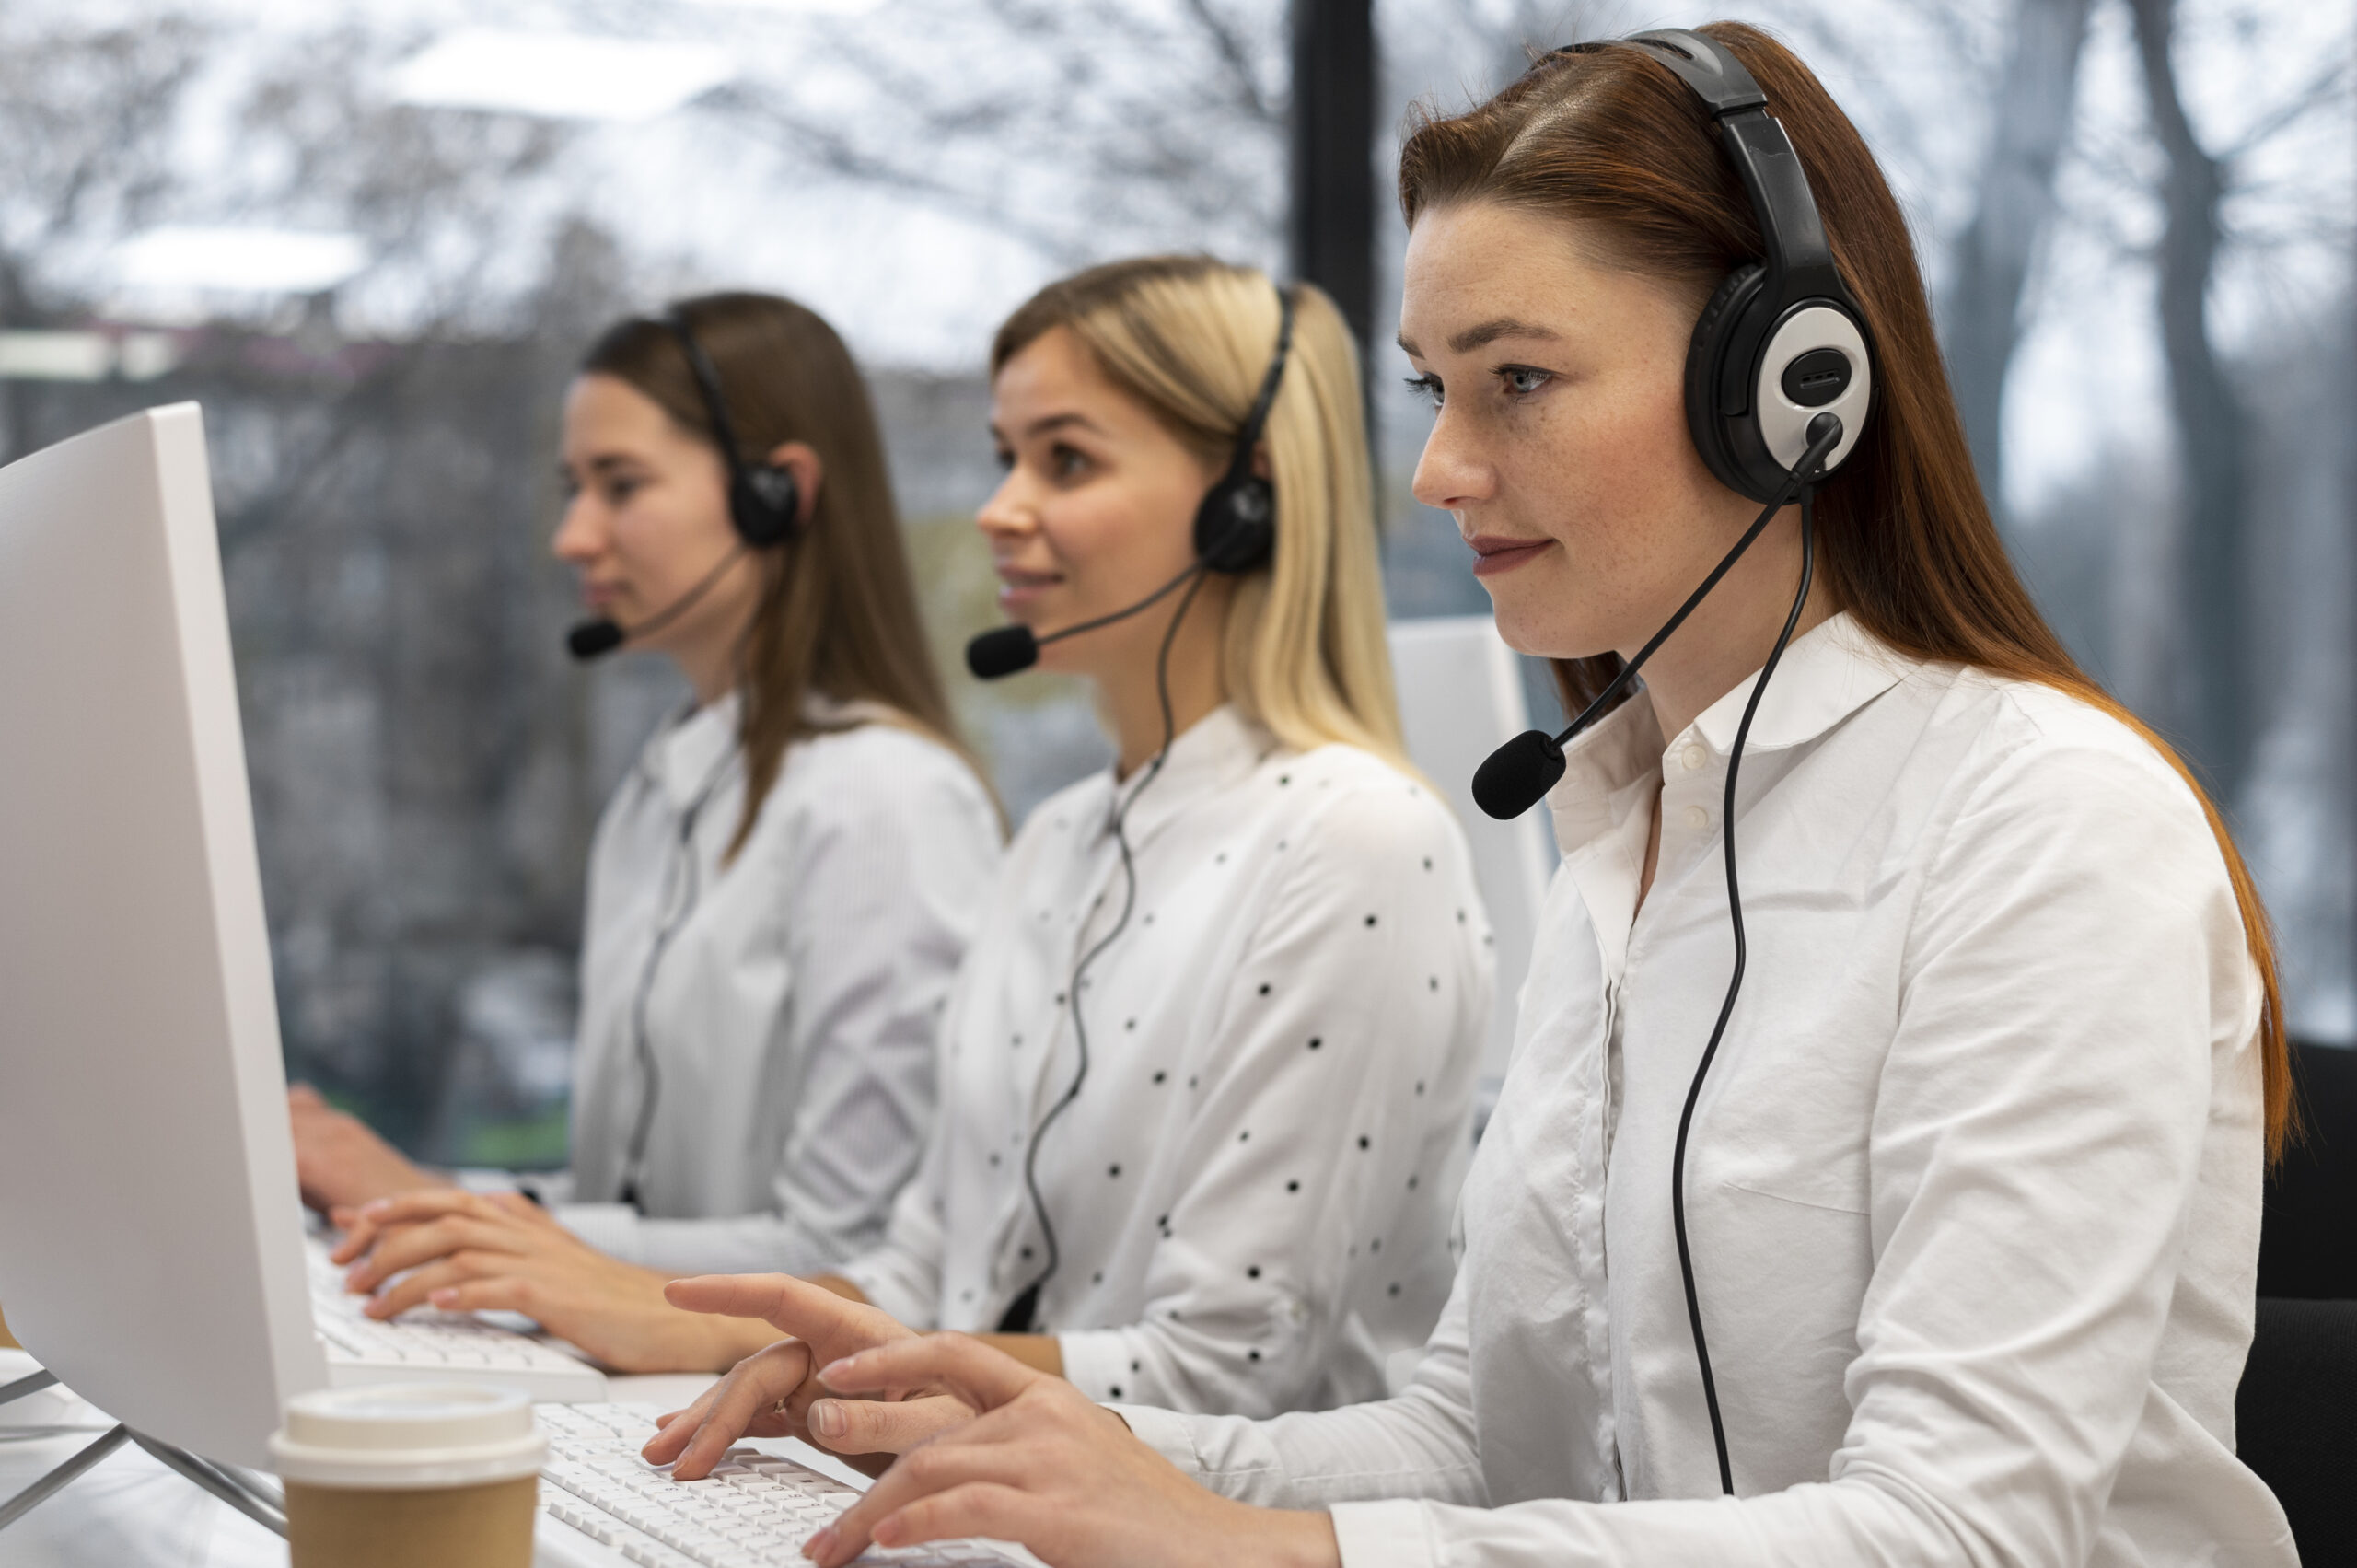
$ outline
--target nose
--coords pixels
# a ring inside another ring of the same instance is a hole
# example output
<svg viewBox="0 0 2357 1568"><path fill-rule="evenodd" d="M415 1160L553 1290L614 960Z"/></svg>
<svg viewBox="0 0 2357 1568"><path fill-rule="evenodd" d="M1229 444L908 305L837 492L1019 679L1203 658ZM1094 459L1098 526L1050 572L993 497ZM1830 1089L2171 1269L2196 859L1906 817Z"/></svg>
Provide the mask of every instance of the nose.
<svg viewBox="0 0 2357 1568"><path fill-rule="evenodd" d="M575 566L585 565L603 552L607 546L608 533L604 515L588 490L583 489L569 499L552 540L552 552L559 559Z"/></svg>
<svg viewBox="0 0 2357 1568"><path fill-rule="evenodd" d="M1411 494L1425 505L1456 512L1493 498L1497 487L1494 469L1481 455L1460 416L1454 415L1450 407L1445 403L1437 413L1411 480Z"/></svg>
<svg viewBox="0 0 2357 1568"><path fill-rule="evenodd" d="M976 512L976 524L986 539L994 544L1011 544L1037 532L1039 526L1038 513L1019 468L1009 470L994 491Z"/></svg>

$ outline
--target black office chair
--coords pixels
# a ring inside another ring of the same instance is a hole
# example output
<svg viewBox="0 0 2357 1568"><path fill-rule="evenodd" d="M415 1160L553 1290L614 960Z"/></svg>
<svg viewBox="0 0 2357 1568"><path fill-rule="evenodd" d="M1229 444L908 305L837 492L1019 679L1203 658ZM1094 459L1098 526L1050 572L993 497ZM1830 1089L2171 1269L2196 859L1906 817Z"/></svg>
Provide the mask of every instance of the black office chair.
<svg viewBox="0 0 2357 1568"><path fill-rule="evenodd" d="M2357 1300L2357 1049L2293 1043L2293 1069L2304 1135L2268 1179L2258 1267L2258 1295L2315 1300Z"/></svg>
<svg viewBox="0 0 2357 1568"><path fill-rule="evenodd" d="M2268 1179L2258 1270L2258 1303L2254 1341L2235 1402L2240 1457L2272 1488L2289 1518L2303 1562L2317 1568L2357 1562L2357 1050L2297 1043L2292 1048L2305 1135Z"/></svg>
<svg viewBox="0 0 2357 1568"><path fill-rule="evenodd" d="M2303 1563L2320 1568L2357 1562L2357 1302L2260 1298L2255 1338L2235 1402L2240 1458L2274 1491L2289 1519Z"/></svg>

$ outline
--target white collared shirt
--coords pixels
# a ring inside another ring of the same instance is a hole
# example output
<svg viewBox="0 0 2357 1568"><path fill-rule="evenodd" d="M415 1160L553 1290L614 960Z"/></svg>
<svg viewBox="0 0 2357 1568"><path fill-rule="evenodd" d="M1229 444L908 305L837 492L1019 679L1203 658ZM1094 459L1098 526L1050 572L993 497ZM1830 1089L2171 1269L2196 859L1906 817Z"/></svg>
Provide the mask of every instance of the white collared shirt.
<svg viewBox="0 0 2357 1568"><path fill-rule="evenodd" d="M600 819L590 867L572 1121L572 1182L556 1215L589 1242L629 1260L681 1272L822 1272L874 1244L920 1156L935 1102L933 1034L997 865L996 811L970 768L945 746L888 722L870 722L793 742L741 851L723 864L743 805L744 770L734 695L669 723L651 738ZM653 1094L634 1209L621 1202L636 1127ZM642 1002L655 1082L641 1068L637 1013ZM827 705L829 717L848 721L855 711Z"/></svg>
<svg viewBox="0 0 2357 1568"><path fill-rule="evenodd" d="M1465 1187L1466 1254L1452 1299L1409 1393L1384 1404L1256 1425L1133 1411L1140 1434L1208 1483L1261 1503L1332 1507L1347 1565L1573 1565L2293 1564L2282 1511L2234 1453L2234 1400L2252 1330L2262 1156L2258 981L2223 862L2194 796L2154 751L2117 721L2046 688L1903 659L1840 616L1794 644L1764 699L1742 762L1737 839L1750 967L1689 1134L1685 1193L1698 1289L1740 1502L1722 1501L1672 1235L1669 1180L1678 1116L1733 958L1718 827L1725 766L1748 680L1663 748L1648 703L1631 703L1580 742L1551 800L1564 858L1543 915L1504 1094ZM1637 882L1656 789L1663 829L1656 881L1638 912Z"/></svg>
<svg viewBox="0 0 2357 1568"><path fill-rule="evenodd" d="M1421 1345L1448 1291L1447 1219L1470 1142L1469 1097L1490 1004L1492 956L1461 830L1432 790L1369 753L1338 744L1295 753L1225 706L1180 736L1158 778L1124 784L1138 895L1128 924L1089 970L1081 995L1090 1055L1081 1095L1041 1140L1037 1170L1062 1258L1035 1321L1059 1336L1067 1377L1094 1397L1151 1400L1178 1408L1268 1413L1379 1396L1388 1356ZM1044 1264L1044 1247L1021 1174L1035 1126L1072 1080L1077 1058L1069 992L1079 956L1116 925L1124 885L1109 822L1117 784L1104 772L1038 807L1010 848L993 907L962 973L943 1037L943 1113L920 1174L895 1208L888 1245L843 1271L878 1305L911 1325L988 1331Z"/></svg>

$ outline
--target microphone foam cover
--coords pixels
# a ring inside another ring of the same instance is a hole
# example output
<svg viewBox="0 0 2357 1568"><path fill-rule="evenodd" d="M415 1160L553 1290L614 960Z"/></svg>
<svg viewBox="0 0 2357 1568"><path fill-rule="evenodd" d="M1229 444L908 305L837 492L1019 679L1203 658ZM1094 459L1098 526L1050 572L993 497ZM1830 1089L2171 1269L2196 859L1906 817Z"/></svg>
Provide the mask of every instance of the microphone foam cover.
<svg viewBox="0 0 2357 1568"><path fill-rule="evenodd" d="M1538 803L1563 774L1567 764L1562 749L1547 732L1534 729L1517 736L1492 753L1476 771L1470 789L1475 800L1486 814L1502 820L1511 820Z"/></svg>
<svg viewBox="0 0 2357 1568"><path fill-rule="evenodd" d="M980 679L995 679L1029 668L1038 660L1039 645L1036 636L1028 626L1015 624L993 629L976 636L968 643L965 660L971 673Z"/></svg>
<svg viewBox="0 0 2357 1568"><path fill-rule="evenodd" d="M593 660L617 649L626 641L626 633L621 626L610 619L598 619L576 623L567 633L566 642L569 652L575 659L582 661Z"/></svg>

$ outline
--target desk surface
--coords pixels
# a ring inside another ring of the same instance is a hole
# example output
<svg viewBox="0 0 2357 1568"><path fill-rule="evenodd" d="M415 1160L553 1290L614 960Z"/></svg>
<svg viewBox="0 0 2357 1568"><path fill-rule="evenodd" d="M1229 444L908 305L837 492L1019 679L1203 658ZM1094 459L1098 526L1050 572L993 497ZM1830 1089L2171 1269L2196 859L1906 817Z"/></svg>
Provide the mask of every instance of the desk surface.
<svg viewBox="0 0 2357 1568"><path fill-rule="evenodd" d="M0 1534L0 1568L287 1568L285 1542L206 1494L134 1446L126 1446ZM11 1496L108 1429L113 1423L82 1400L35 1399L29 1411L0 1406L0 1500ZM706 1376L610 1377L613 1400L682 1406L714 1380ZM56 1423L71 1430L14 1428L6 1424L10 1419Z"/></svg>

